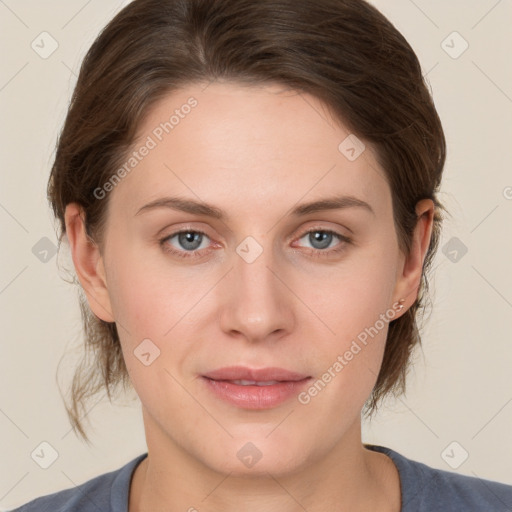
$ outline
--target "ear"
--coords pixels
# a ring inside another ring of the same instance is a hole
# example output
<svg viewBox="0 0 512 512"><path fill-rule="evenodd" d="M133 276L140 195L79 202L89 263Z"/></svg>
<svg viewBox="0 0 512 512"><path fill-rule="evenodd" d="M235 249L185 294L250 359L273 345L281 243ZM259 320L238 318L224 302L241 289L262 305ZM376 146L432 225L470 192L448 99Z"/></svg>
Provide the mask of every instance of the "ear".
<svg viewBox="0 0 512 512"><path fill-rule="evenodd" d="M98 247L86 233L82 209L77 203L71 203L66 206L65 215L66 233L69 241L72 258L78 278L86 295L90 308L97 317L107 322L114 322L111 305L106 282L103 260Z"/></svg>
<svg viewBox="0 0 512 512"><path fill-rule="evenodd" d="M403 298L404 313L416 300L421 280L423 265L430 242L432 232L435 206L431 199L423 199L417 203L416 207L417 221L413 234L410 253L404 256L401 264L397 270L397 279L394 294L395 302Z"/></svg>

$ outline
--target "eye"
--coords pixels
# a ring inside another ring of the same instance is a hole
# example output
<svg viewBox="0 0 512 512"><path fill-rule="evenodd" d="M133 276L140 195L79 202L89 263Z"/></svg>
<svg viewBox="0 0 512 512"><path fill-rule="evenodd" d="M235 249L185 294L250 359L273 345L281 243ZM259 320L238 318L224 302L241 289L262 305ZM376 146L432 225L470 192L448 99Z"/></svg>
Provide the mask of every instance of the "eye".
<svg viewBox="0 0 512 512"><path fill-rule="evenodd" d="M298 240L306 239L306 241L312 245L312 253L316 255L326 255L338 252L344 249L345 243L351 243L351 239L341 234L334 231L320 228L314 228L304 233ZM333 248L329 249L330 245L337 239L344 243L339 243Z"/></svg>
<svg viewBox="0 0 512 512"><path fill-rule="evenodd" d="M208 235L201 231L190 229L183 229L171 234L160 240L160 244L164 251L182 258L192 258L201 257L204 250L208 252L209 244L204 240L209 240ZM341 234L331 230L319 228L314 228L302 234L298 240L306 239L312 246L308 251L312 256L328 256L342 251L347 243L351 243L351 239ZM334 248L329 248L336 239L342 242L334 246Z"/></svg>
<svg viewBox="0 0 512 512"><path fill-rule="evenodd" d="M204 233L200 231L188 229L185 229L174 233L160 240L160 243L164 250L183 258L202 256L198 251L205 248L205 247L201 247L205 237L208 239L210 238ZM171 242L175 239L174 243Z"/></svg>

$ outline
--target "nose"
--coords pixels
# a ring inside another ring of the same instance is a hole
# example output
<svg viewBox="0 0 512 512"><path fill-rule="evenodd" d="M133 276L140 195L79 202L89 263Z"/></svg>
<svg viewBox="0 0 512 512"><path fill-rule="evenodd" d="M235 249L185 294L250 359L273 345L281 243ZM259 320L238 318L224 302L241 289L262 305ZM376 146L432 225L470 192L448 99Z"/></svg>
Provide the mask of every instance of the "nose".
<svg viewBox="0 0 512 512"><path fill-rule="evenodd" d="M247 260L235 253L233 267L224 280L220 292L222 299L222 303L220 315L220 325L223 331L232 336L243 338L250 342L258 342L279 339L292 331L295 323L294 304L294 296L286 282L286 274L283 269L278 268L272 256L272 251L267 248L253 261Z"/></svg>

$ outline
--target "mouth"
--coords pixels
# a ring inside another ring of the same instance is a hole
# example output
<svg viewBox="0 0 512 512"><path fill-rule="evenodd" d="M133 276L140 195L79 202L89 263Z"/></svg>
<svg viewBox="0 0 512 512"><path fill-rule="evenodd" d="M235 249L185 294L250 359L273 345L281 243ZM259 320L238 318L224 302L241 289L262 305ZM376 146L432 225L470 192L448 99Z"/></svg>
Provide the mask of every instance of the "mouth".
<svg viewBox="0 0 512 512"><path fill-rule="evenodd" d="M273 381L255 381L239 379L240 380L236 380L226 381L238 385L246 386L250 385L263 386L274 385L284 381L271 380Z"/></svg>
<svg viewBox="0 0 512 512"><path fill-rule="evenodd" d="M257 410L274 408L295 396L312 380L311 376L279 368L273 367L258 369L237 366L221 368L207 373L202 376L208 390L218 398L239 408Z"/></svg>

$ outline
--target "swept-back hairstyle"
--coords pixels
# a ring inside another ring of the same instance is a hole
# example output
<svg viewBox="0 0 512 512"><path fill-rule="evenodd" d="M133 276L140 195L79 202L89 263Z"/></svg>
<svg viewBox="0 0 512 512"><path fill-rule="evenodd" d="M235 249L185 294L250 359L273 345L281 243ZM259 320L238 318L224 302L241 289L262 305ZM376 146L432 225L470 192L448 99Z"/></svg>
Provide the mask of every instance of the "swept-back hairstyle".
<svg viewBox="0 0 512 512"><path fill-rule="evenodd" d="M363 0L134 0L118 13L99 34L83 61L63 128L57 142L56 154L48 186L48 196L58 223L60 241L65 233L64 216L66 205L75 202L81 205L88 235L102 250L108 196L100 200L94 192L111 178L129 154L144 117L155 103L173 91L188 84L220 80L252 85L275 83L316 96L352 133L373 147L391 188L394 220L400 247L406 255L410 250L411 236L417 220L415 205L420 199L431 198L436 206L431 242L426 256L417 300L401 317L390 322L383 362L375 387L365 405L365 414L371 417L384 395L403 393L411 351L421 341L417 326L418 314L424 311L428 288L426 275L438 245L443 207L436 197L445 160L445 140L442 127L415 53L400 33L378 10ZM116 325L102 321L91 312L84 296L80 293L85 337L85 355L74 374L67 411L73 428L88 442L81 420L86 411L88 400L105 388L110 399L117 385L129 383Z"/></svg>

